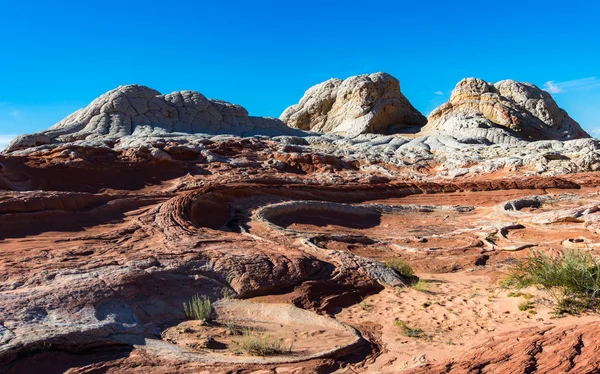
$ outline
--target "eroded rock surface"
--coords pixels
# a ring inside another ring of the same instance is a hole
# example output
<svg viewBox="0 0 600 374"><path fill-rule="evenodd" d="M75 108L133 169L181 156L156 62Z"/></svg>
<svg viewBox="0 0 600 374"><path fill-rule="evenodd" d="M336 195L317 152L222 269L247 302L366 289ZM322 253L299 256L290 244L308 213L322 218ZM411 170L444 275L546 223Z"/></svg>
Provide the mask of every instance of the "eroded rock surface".
<svg viewBox="0 0 600 374"><path fill-rule="evenodd" d="M461 138L484 138L493 143L515 143L518 139L530 141L541 140L567 140L591 137L563 109L559 108L550 94L531 84L507 80L491 83L475 78L467 78L459 82L453 91L449 102L442 105L430 114L427 125L423 129L423 133L444 133Z"/></svg>
<svg viewBox="0 0 600 374"><path fill-rule="evenodd" d="M366 133L391 134L402 132L415 132L426 123L425 117L414 108L400 90L400 84L397 79L386 73L374 73L376 74L354 76L344 80L336 79L331 79L308 89L298 104L288 107L279 118L290 127L323 133L331 133L347 135L356 135Z"/></svg>
<svg viewBox="0 0 600 374"><path fill-rule="evenodd" d="M121 137L133 135L138 138L174 133L193 134L199 133L208 134L232 134L241 136L252 135L289 135L301 133L288 128L280 121L273 118L251 117L243 107L220 100L212 100L195 91L180 91L162 96L158 91L139 85L128 85L119 87L100 96L86 107L72 114L46 131L34 134L19 136L8 145L7 152L45 144L71 142L79 140L91 140L118 141Z"/></svg>

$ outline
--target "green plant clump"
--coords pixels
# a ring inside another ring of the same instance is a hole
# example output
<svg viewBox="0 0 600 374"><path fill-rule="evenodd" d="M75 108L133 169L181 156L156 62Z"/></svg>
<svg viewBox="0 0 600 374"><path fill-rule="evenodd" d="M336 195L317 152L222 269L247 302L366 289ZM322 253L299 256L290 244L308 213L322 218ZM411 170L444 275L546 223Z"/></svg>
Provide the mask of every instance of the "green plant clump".
<svg viewBox="0 0 600 374"><path fill-rule="evenodd" d="M417 291L427 293L431 293L430 288L431 283L429 281L420 279L422 280L418 280L416 283L412 284L412 288L416 290Z"/></svg>
<svg viewBox="0 0 600 374"><path fill-rule="evenodd" d="M415 338L425 338L426 336L423 330L422 329L414 328L409 327L404 321L397 319L395 320L394 321L394 326L398 328L401 332L404 335L408 337Z"/></svg>
<svg viewBox="0 0 600 374"><path fill-rule="evenodd" d="M414 272L412 268L408 263L403 260L399 258L392 258L385 261L384 264L389 268L395 270L397 274L405 278L411 278L414 276Z"/></svg>
<svg viewBox="0 0 600 374"><path fill-rule="evenodd" d="M209 321L212 319L213 309L211 301L205 296L194 295L190 301L183 303L184 312L187 317L193 319L205 321Z"/></svg>
<svg viewBox="0 0 600 374"><path fill-rule="evenodd" d="M364 300L359 304L363 311L369 312L373 310L373 305L369 304Z"/></svg>
<svg viewBox="0 0 600 374"><path fill-rule="evenodd" d="M511 287L522 288L532 286L537 286L546 289L556 302L556 312L560 314L565 313L578 313L584 310L597 309L600 295L600 262L588 253L578 250L566 250L562 256L552 257L540 251L532 251L528 257L516 267L502 283L503 287Z"/></svg>
<svg viewBox="0 0 600 374"><path fill-rule="evenodd" d="M533 303L529 301L524 301L520 303L519 302L518 309L521 311L527 311L533 309L535 307Z"/></svg>
<svg viewBox="0 0 600 374"><path fill-rule="evenodd" d="M238 342L240 349L250 355L263 356L270 356L285 353L291 353L292 349L292 345L285 347L283 339L277 339L268 334L252 329L245 329L241 337Z"/></svg>

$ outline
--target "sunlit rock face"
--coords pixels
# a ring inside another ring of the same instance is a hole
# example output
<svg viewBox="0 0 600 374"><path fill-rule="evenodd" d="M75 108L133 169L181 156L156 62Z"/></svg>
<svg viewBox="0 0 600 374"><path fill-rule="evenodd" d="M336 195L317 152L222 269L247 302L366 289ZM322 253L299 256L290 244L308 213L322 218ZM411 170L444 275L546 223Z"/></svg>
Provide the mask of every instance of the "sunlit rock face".
<svg viewBox="0 0 600 374"><path fill-rule="evenodd" d="M425 117L414 108L406 97L401 93L399 81L391 75L384 73L354 76L345 80L331 79L308 89L298 104L293 105L287 108L279 118L289 126L295 128L323 133L332 133L351 136L366 133L390 134L402 132L415 132L426 123Z"/></svg>
<svg viewBox="0 0 600 374"><path fill-rule="evenodd" d="M423 129L423 133L445 133L464 138L485 138L494 143L514 143L520 140L532 141L539 140L567 140L591 137L563 109L559 108L551 95L532 84L506 80L495 83L490 83L474 78L465 78L457 84L451 95L450 101L440 106L430 114L428 124Z"/></svg>

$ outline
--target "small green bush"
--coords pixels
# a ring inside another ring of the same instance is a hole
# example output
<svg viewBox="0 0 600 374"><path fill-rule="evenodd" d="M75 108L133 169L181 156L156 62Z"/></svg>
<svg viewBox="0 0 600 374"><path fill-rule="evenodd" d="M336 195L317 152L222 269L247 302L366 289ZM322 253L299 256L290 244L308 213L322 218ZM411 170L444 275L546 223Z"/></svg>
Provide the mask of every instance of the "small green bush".
<svg viewBox="0 0 600 374"><path fill-rule="evenodd" d="M524 301L520 303L519 302L518 309L521 311L526 311L532 309L534 309L534 305L532 302L528 301Z"/></svg>
<svg viewBox="0 0 600 374"><path fill-rule="evenodd" d="M502 283L503 287L513 287L520 288L532 286L540 286L547 290L557 303L556 313L575 313L587 309L597 309L600 296L600 263L588 253L578 250L566 250L562 256L554 258L540 251L532 251L529 256L516 267Z"/></svg>
<svg viewBox="0 0 600 374"><path fill-rule="evenodd" d="M525 300L529 300L535 297L534 296L534 295L529 293L515 292L509 292L507 296L516 298L517 297L521 297L525 299Z"/></svg>
<svg viewBox="0 0 600 374"><path fill-rule="evenodd" d="M385 266L392 269L396 271L397 274L405 278L411 278L414 276L414 272L412 268L408 263L403 260L399 258L391 258L384 262Z"/></svg>
<svg viewBox="0 0 600 374"><path fill-rule="evenodd" d="M183 303L184 312L187 317L193 319L206 321L210 321L212 319L213 309L211 301L205 296L194 295L190 301Z"/></svg>
<svg viewBox="0 0 600 374"><path fill-rule="evenodd" d="M291 353L292 349L292 346L285 348L283 339L277 339L263 332L258 331L254 329L245 329L242 334L242 336L238 342L240 349L250 355L263 356L270 356L285 353Z"/></svg>
<svg viewBox="0 0 600 374"><path fill-rule="evenodd" d="M415 338L425 338L426 336L423 330L422 329L414 328L409 327L404 321L397 319L395 320L394 321L394 326L398 328L402 334L408 337Z"/></svg>
<svg viewBox="0 0 600 374"><path fill-rule="evenodd" d="M430 289L430 282L429 282L426 280L419 280L411 286L414 289L421 292L427 293L431 293Z"/></svg>
<svg viewBox="0 0 600 374"><path fill-rule="evenodd" d="M567 297L557 302L555 309L555 313L559 315L564 314L578 314L589 308L594 308L589 301L583 301L574 299L572 298Z"/></svg>
<svg viewBox="0 0 600 374"><path fill-rule="evenodd" d="M359 305L363 311L369 312L373 310L373 305L369 304L365 301L363 300Z"/></svg>

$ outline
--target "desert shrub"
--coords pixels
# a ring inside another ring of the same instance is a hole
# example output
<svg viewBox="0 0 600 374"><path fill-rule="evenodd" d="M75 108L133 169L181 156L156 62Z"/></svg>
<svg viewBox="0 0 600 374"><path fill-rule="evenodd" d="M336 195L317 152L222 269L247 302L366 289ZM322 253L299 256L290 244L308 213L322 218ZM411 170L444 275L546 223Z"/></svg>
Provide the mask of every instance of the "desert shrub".
<svg viewBox="0 0 600 374"><path fill-rule="evenodd" d="M210 321L212 317L213 312L213 308L210 300L205 296L200 297L199 295L194 295L190 301L183 303L184 312L187 317L193 319L206 321Z"/></svg>
<svg viewBox="0 0 600 374"><path fill-rule="evenodd" d="M510 292L506 295L509 297L515 297L513 298L521 297L526 300L530 300L530 299L534 298L534 295L529 293L517 292Z"/></svg>
<svg viewBox="0 0 600 374"><path fill-rule="evenodd" d="M518 309L521 311L527 311L534 308L535 307L533 303L529 301L524 301L520 303L519 302Z"/></svg>
<svg viewBox="0 0 600 374"><path fill-rule="evenodd" d="M492 233L490 233L486 236L485 240L495 245L497 240L496 236L496 232Z"/></svg>
<svg viewBox="0 0 600 374"><path fill-rule="evenodd" d="M373 305L369 304L364 300L359 304L363 311L369 312L373 310Z"/></svg>
<svg viewBox="0 0 600 374"><path fill-rule="evenodd" d="M427 337L422 329L414 328L409 327L404 321L397 319L395 320L394 321L394 326L398 328L402 334L408 337L415 338L422 338Z"/></svg>
<svg viewBox="0 0 600 374"><path fill-rule="evenodd" d="M242 334L242 330L236 325L234 323L228 322L229 323L225 323L224 326L228 331L229 334L232 335L240 335Z"/></svg>
<svg viewBox="0 0 600 374"><path fill-rule="evenodd" d="M411 285L412 288L418 291L426 293L432 293L429 288L430 288L431 283L426 280L423 280L421 279Z"/></svg>
<svg viewBox="0 0 600 374"><path fill-rule="evenodd" d="M537 286L546 289L555 300L557 305L557 313L576 312L586 309L597 309L600 295L600 262L588 253L578 250L566 250L562 256L552 257L540 251L534 251L511 272L507 278L502 281L502 286L521 288L531 286Z"/></svg>
<svg viewBox="0 0 600 374"><path fill-rule="evenodd" d="M399 275L405 278L411 278L414 276L414 272L412 268L408 263L403 260L399 258L391 258L384 262L385 266L394 270Z"/></svg>
<svg viewBox="0 0 600 374"><path fill-rule="evenodd" d="M270 356L285 353L291 353L292 349L292 346L286 347L282 338L279 339L275 338L268 334L254 329L245 329L242 334L242 336L238 341L240 349L250 355L265 356Z"/></svg>

